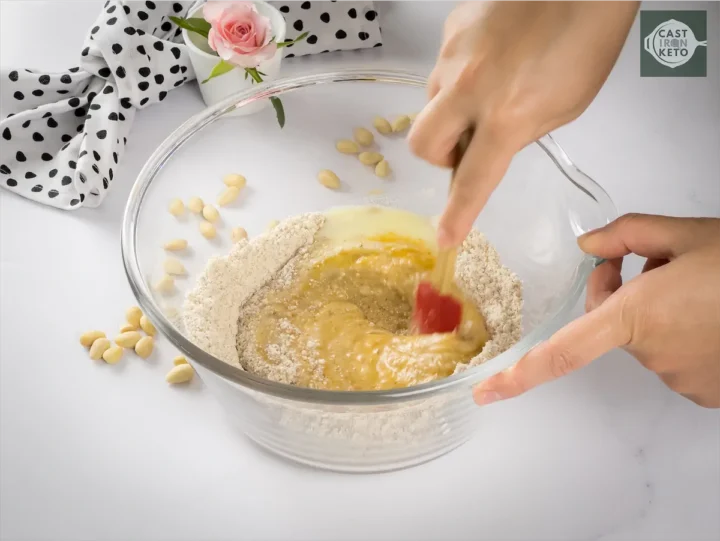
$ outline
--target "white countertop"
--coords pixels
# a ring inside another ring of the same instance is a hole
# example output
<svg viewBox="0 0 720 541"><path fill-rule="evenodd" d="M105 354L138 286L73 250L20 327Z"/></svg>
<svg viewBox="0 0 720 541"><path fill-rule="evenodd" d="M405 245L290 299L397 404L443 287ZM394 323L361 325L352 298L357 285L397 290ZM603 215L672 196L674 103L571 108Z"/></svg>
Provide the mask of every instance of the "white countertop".
<svg viewBox="0 0 720 541"><path fill-rule="evenodd" d="M701 409L667 390L655 377L622 351L614 351L577 373L509 402L493 405L483 431L461 448L428 464L395 473L363 476L326 473L296 466L266 454L230 428L210 394L199 383L188 389L169 388L163 380L169 362L141 363L125 362L108 371L92 364L76 339L85 328L117 329L127 306L135 303L121 265L119 242L120 217L133 179L154 148L189 115L203 108L197 87L191 84L171 92L164 102L139 113L113 189L100 209L62 213L0 191L0 538L4 540L287 540L384 539L593 540L718 540L720 534L720 412ZM639 78L639 34L637 22L617 66L597 100L580 120L555 134L572 159L605 187L622 211L720 216L720 4L683 3L682 9L708 9L708 78ZM75 65L84 35L99 11L100 1L0 2L0 66L56 70ZM285 74L364 65L430 70L449 3L382 4L385 47L362 53L331 54L285 62ZM624 270L628 277L640 270L641 260L633 258ZM173 355L172 347L163 339L158 346L165 361Z"/></svg>

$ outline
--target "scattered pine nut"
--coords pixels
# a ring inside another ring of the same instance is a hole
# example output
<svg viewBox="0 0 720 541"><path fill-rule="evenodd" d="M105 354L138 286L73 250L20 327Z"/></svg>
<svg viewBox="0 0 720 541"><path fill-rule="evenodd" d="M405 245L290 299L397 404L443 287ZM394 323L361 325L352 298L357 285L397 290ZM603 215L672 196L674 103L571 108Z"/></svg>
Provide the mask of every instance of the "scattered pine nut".
<svg viewBox="0 0 720 541"><path fill-rule="evenodd" d="M231 230L231 239L233 243L237 243L241 240L248 238L248 233L244 228L240 227L236 227Z"/></svg>
<svg viewBox="0 0 720 541"><path fill-rule="evenodd" d="M268 223L267 230L269 231L275 228L280 222L277 220L272 220Z"/></svg>
<svg viewBox="0 0 720 541"><path fill-rule="evenodd" d="M169 204L168 211L174 216L180 216L184 213L185 207L181 199L175 198Z"/></svg>
<svg viewBox="0 0 720 541"><path fill-rule="evenodd" d="M183 264L179 260L172 258L167 258L164 263L164 268L165 272L169 275L182 276L186 275L186 270ZM140 326L140 319L138 323Z"/></svg>
<svg viewBox="0 0 720 541"><path fill-rule="evenodd" d="M359 147L353 140L343 139L336 142L336 149L340 152L346 154L355 154L359 152Z"/></svg>
<svg viewBox="0 0 720 541"><path fill-rule="evenodd" d="M388 161L384 159L378 163L375 168L375 175L382 178L388 177L390 175L391 171Z"/></svg>
<svg viewBox="0 0 720 541"><path fill-rule="evenodd" d="M149 336L155 336L156 332L156 328L146 315L143 315L140 320L140 326L143 331Z"/></svg>
<svg viewBox="0 0 720 541"><path fill-rule="evenodd" d="M135 353L141 358L146 359L152 354L154 347L154 340L152 336L145 336L140 339L134 346Z"/></svg>
<svg viewBox="0 0 720 541"><path fill-rule="evenodd" d="M169 241L164 245L164 249L168 251L179 251L183 250L187 248L188 244L187 240L183 239L174 239Z"/></svg>
<svg viewBox="0 0 720 541"><path fill-rule="evenodd" d="M136 327L129 323L125 323L120 329L120 333L122 333L137 330L138 327Z"/></svg>
<svg viewBox="0 0 720 541"><path fill-rule="evenodd" d="M205 219L209 222L216 222L219 217L219 213L216 208L211 205L205 205L202 210L202 214Z"/></svg>
<svg viewBox="0 0 720 541"><path fill-rule="evenodd" d="M136 306L133 306L126 310L126 320L129 324L133 326L134 329L138 329L140 324L140 320L143 314L140 308Z"/></svg>
<svg viewBox="0 0 720 541"><path fill-rule="evenodd" d="M358 157L361 163L368 165L375 165L382 161L385 157L381 154L376 152L361 152Z"/></svg>
<svg viewBox="0 0 720 541"><path fill-rule="evenodd" d="M98 339L107 337L103 331L95 330L94 331L90 331L83 333L80 337L80 342L82 346L87 348L91 347L94 342Z"/></svg>
<svg viewBox="0 0 720 541"><path fill-rule="evenodd" d="M391 125L393 133L398 133L404 131L409 127L411 122L410 118L406 115L401 115L393 120Z"/></svg>
<svg viewBox="0 0 720 541"><path fill-rule="evenodd" d="M174 278L168 275L164 275L163 278L158 281L155 285L155 289L158 291L166 294L172 292L174 289Z"/></svg>
<svg viewBox="0 0 720 541"><path fill-rule="evenodd" d="M192 212L196 214L200 214L204 206L203 200L198 197L191 197L188 202L188 209Z"/></svg>
<svg viewBox="0 0 720 541"><path fill-rule="evenodd" d="M137 331L129 331L121 334L115 337L115 343L119 346L126 348L133 348L143 336Z"/></svg>
<svg viewBox="0 0 720 541"><path fill-rule="evenodd" d="M418 114L419 113L411 113L407 115L411 122L412 123L414 123Z"/></svg>
<svg viewBox="0 0 720 541"><path fill-rule="evenodd" d="M123 354L123 348L119 346L112 346L105 351L102 355L102 359L109 364L114 364L118 362L122 358Z"/></svg>
<svg viewBox="0 0 720 541"><path fill-rule="evenodd" d="M393 130L391 125L389 121L382 117L378 116L373 119L373 125L380 134L387 135L391 134Z"/></svg>
<svg viewBox="0 0 720 541"><path fill-rule="evenodd" d="M173 364L176 366L184 364L188 364L188 363L185 357L181 355L177 356L173 359Z"/></svg>
<svg viewBox="0 0 720 541"><path fill-rule="evenodd" d="M374 140L374 136L370 131L363 127L358 127L354 129L354 138L356 142L362 146L368 147L373 144Z"/></svg>
<svg viewBox="0 0 720 541"><path fill-rule="evenodd" d="M244 176L237 174L228 174L223 177L223 182L226 186L231 187L236 187L242 189L246 184L246 179Z"/></svg>
<svg viewBox="0 0 720 541"><path fill-rule="evenodd" d="M205 238L210 239L214 238L216 235L216 230L215 226L211 223L207 221L202 221L199 225L199 229L201 233Z"/></svg>
<svg viewBox="0 0 720 541"><path fill-rule="evenodd" d="M340 180L336 174L332 170L322 169L318 174L318 181L324 186L330 189L334 190L340 188Z"/></svg>
<svg viewBox="0 0 720 541"><path fill-rule="evenodd" d="M166 376L166 381L171 384L177 384L189 382L193 378L194 374L194 370L190 364L184 363L186 364L180 364L171 369Z"/></svg>
<svg viewBox="0 0 720 541"><path fill-rule="evenodd" d="M217 203L221 207L229 204L236 200L240 193L241 189L238 187L232 187L232 186L225 189L218 198Z"/></svg>
<svg viewBox="0 0 720 541"><path fill-rule="evenodd" d="M106 338L97 338L92 344L90 348L89 355L91 359L96 360L100 360L106 350L108 350L111 346L111 342Z"/></svg>
<svg viewBox="0 0 720 541"><path fill-rule="evenodd" d="M385 193L384 190L380 189L373 189L368 192L368 195L381 195Z"/></svg>

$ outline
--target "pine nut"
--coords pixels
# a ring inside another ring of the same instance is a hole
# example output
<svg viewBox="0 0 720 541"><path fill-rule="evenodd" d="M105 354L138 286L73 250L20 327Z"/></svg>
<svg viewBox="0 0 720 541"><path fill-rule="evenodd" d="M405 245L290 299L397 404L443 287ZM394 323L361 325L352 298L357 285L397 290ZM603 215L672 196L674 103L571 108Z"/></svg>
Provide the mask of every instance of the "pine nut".
<svg viewBox="0 0 720 541"><path fill-rule="evenodd" d="M183 250L187 248L188 244L187 240L183 239L174 239L169 241L164 245L164 249L168 251L179 251Z"/></svg>
<svg viewBox="0 0 720 541"><path fill-rule="evenodd" d="M330 170L324 169L319 172L317 177L319 182L324 186L330 189L334 190L340 188L340 180L334 172Z"/></svg>
<svg viewBox="0 0 720 541"><path fill-rule="evenodd" d="M173 364L176 366L184 364L188 364L188 363L185 357L181 355L177 356L173 359Z"/></svg>
<svg viewBox="0 0 720 541"><path fill-rule="evenodd" d="M137 330L138 328L129 323L125 323L120 329L120 333L122 333Z"/></svg>
<svg viewBox="0 0 720 541"><path fill-rule="evenodd" d="M216 235L216 230L215 226L211 223L207 221L202 221L199 225L200 232L205 238L210 239L214 238Z"/></svg>
<svg viewBox="0 0 720 541"><path fill-rule="evenodd" d="M119 346L112 346L105 351L102 355L102 359L109 364L114 364L118 362L122 358L123 354L123 348Z"/></svg>
<svg viewBox="0 0 720 541"><path fill-rule="evenodd" d="M110 339L105 338L99 338L93 342L90 348L89 355L91 359L96 360L101 360L103 353L111 347Z"/></svg>
<svg viewBox="0 0 720 541"><path fill-rule="evenodd" d="M136 306L133 306L126 310L126 321L135 329L139 329L140 320L143 314L140 308Z"/></svg>
<svg viewBox="0 0 720 541"><path fill-rule="evenodd" d="M162 293L171 293L174 289L174 278L168 275L164 275L155 285L156 290Z"/></svg>
<svg viewBox="0 0 720 541"><path fill-rule="evenodd" d="M370 196L376 195L380 195L384 194L384 190L380 189L373 189L368 192L368 195L372 195Z"/></svg>
<svg viewBox="0 0 720 541"><path fill-rule="evenodd" d="M346 154L355 154L359 152L359 147L353 140L343 139L336 142L336 149L340 152Z"/></svg>
<svg viewBox="0 0 720 541"><path fill-rule="evenodd" d="M134 349L136 354L141 358L146 359L152 354L154 347L154 340L152 336L145 336L140 339L135 345Z"/></svg>
<svg viewBox="0 0 720 541"><path fill-rule="evenodd" d="M363 152L359 154L359 161L366 165L375 165L383 160L385 158L382 154L375 152Z"/></svg>
<svg viewBox="0 0 720 541"><path fill-rule="evenodd" d="M121 334L115 337L115 343L119 346L126 348L133 348L143 336L137 331L129 331Z"/></svg>
<svg viewBox="0 0 720 541"><path fill-rule="evenodd" d="M203 200L198 197L191 197L188 202L188 209L192 212L196 214L201 213L204 206Z"/></svg>
<svg viewBox="0 0 720 541"><path fill-rule="evenodd" d="M412 123L414 123L418 114L419 113L411 113L407 115L411 122Z"/></svg>
<svg viewBox="0 0 720 541"><path fill-rule="evenodd" d="M244 176L237 174L228 174L223 177L223 182L226 186L231 187L236 187L242 189L246 184L246 179Z"/></svg>
<svg viewBox="0 0 720 541"><path fill-rule="evenodd" d="M171 384L177 384L189 382L193 378L194 374L194 370L191 365L186 363L178 365L171 369L166 376L166 381Z"/></svg>
<svg viewBox="0 0 720 541"><path fill-rule="evenodd" d="M140 320L140 326L143 331L149 336L155 336L156 332L156 328L146 315L143 315Z"/></svg>
<svg viewBox="0 0 720 541"><path fill-rule="evenodd" d="M205 205L202 210L202 214L205 219L209 222L213 222L217 221L219 217L219 213L216 208L211 205Z"/></svg>
<svg viewBox="0 0 720 541"><path fill-rule="evenodd" d="M172 258L167 258L164 263L164 268L165 272L169 275L182 276L186 275L186 270L183 264L179 260ZM140 320L138 320L138 324L140 324Z"/></svg>
<svg viewBox="0 0 720 541"><path fill-rule="evenodd" d="M237 199L240 193L241 189L237 187L228 187L222 192L217 201L217 204L222 207L227 205L231 203Z"/></svg>
<svg viewBox="0 0 720 541"><path fill-rule="evenodd" d="M375 168L375 175L379 177L384 178L390 175L391 171L388 161L384 159L378 163Z"/></svg>
<svg viewBox="0 0 720 541"><path fill-rule="evenodd" d="M98 339L107 337L103 331L95 330L94 331L90 331L83 333L80 337L80 342L82 346L87 348L91 347L94 342Z"/></svg>
<svg viewBox="0 0 720 541"><path fill-rule="evenodd" d="M354 138L356 142L362 146L366 147L372 145L374 141L374 137L372 133L365 128L361 127L354 128Z"/></svg>
<svg viewBox="0 0 720 541"><path fill-rule="evenodd" d="M382 117L378 116L373 119L373 125L377 131L381 134L385 135L389 135L393 131L390 122L386 119Z"/></svg>
<svg viewBox="0 0 720 541"><path fill-rule="evenodd" d="M175 198L169 204L168 210L172 215L177 217L182 215L184 213L185 207L181 199Z"/></svg>
<svg viewBox="0 0 720 541"><path fill-rule="evenodd" d="M391 123L393 133L397 133L401 132L405 130L409 127L411 122L409 117L406 115L401 115L393 120L392 125Z"/></svg>
<svg viewBox="0 0 720 541"><path fill-rule="evenodd" d="M244 239L247 239L248 237L247 231L241 227L236 227L231 230L231 239L234 244Z"/></svg>

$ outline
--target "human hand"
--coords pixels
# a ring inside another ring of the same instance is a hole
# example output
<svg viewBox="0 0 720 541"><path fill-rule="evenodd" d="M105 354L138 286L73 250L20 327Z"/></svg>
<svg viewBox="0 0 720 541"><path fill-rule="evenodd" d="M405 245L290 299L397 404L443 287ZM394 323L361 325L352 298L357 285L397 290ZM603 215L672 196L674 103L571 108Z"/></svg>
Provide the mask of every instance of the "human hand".
<svg viewBox="0 0 720 541"><path fill-rule="evenodd" d="M628 214L604 227L581 236L578 241L582 251L610 260L597 267L588 280L586 309L589 313L572 322L526 354L516 365L482 382L473 391L475 401L482 405L516 396L534 387L580 368L615 347L623 347L647 368L657 374L668 387L704 407L720 407L720 219L702 218L679 218ZM620 273L623 256L634 253L647 258L642 273L623 286Z"/></svg>
<svg viewBox="0 0 720 541"><path fill-rule="evenodd" d="M409 135L409 144L415 154L433 164L446 167L452 167L454 149L462 133L469 128L475 128L474 137L455 177L447 206L439 224L438 240L441 247L456 246L463 241L482 208L505 173L514 154L538 138L578 117L592 101L609 74L619 54L636 14L639 2L467 2L453 11L445 24L444 40L434 69L428 81L429 103L418 116Z"/></svg>

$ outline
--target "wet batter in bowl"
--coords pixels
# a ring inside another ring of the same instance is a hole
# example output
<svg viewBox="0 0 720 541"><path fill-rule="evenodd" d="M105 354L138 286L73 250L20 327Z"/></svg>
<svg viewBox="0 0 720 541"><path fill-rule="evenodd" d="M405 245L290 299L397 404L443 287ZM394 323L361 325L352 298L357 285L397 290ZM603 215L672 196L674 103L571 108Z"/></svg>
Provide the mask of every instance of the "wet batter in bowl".
<svg viewBox="0 0 720 541"><path fill-rule="evenodd" d="M297 360L296 385L334 390L376 390L410 386L448 376L453 373L457 364L466 362L479 353L487 340L484 320L475 306L464 298L463 323L457 333L417 335L409 327L416 283L434 266L435 255L423 241L394 234L387 234L368 238L359 246L343 249L317 262L297 274L289 287L270 294L255 318L256 350L269 364L274 350Z"/></svg>
<svg viewBox="0 0 720 541"><path fill-rule="evenodd" d="M487 354L495 356L497 347L512 343L506 336L493 343L482 312L483 308L478 292L507 297L502 308L505 330L513 335L513 343L519 336L519 281L507 270L500 266L495 253L478 233L474 232L467 243L470 249L461 250L458 259L458 275L461 284L475 273L478 284L456 290L456 295L463 300L463 323L456 333L417 336L410 331L412 304L416 284L429 273L435 262L434 230L427 219L403 211L373 207L354 207L327 214L325 222L312 244L299 251L270 282L256 292L240 309L237 340L237 349L241 365L249 371L272 380L308 387L344 391L389 389L414 385L446 377L480 359L487 346L491 346ZM500 276L508 288L506 293L489 290ZM492 317L498 315L496 298L487 307ZM479 274L489 269L493 272L484 278Z"/></svg>

